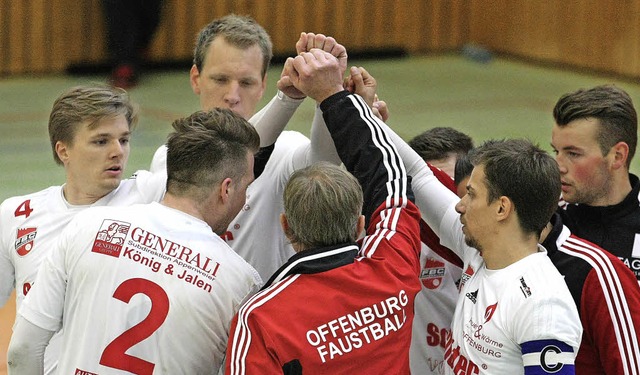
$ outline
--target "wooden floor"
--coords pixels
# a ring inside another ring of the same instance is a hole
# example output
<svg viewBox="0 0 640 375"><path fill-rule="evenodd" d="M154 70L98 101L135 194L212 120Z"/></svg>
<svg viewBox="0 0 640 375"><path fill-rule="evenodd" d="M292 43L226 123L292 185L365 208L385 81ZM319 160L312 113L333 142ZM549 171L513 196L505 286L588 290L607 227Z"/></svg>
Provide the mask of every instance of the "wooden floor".
<svg viewBox="0 0 640 375"><path fill-rule="evenodd" d="M7 371L6 354L6 349L10 341L11 329L15 316L15 292L5 306L0 309L0 374L4 375Z"/></svg>
<svg viewBox="0 0 640 375"><path fill-rule="evenodd" d="M405 140L433 126L452 126L472 136L478 143L489 138L520 137L529 138L548 150L552 121L551 113L554 103L562 93L606 83L615 83L629 92L636 104L640 103L640 85L612 78L531 65L518 61L495 59L487 64L481 64L456 55L440 55L401 58L376 61L370 60L350 61L350 65L364 66L378 81L380 98L388 102L391 112L390 124ZM10 77L0 80L0 164L0 201L12 196L32 192L64 181L62 170L53 163L46 130L49 111L54 100L63 90L75 85L105 80L103 75L85 76ZM188 83L188 66L180 71L156 71L143 76L140 86L130 91L132 98L141 106L141 120L132 140L132 148L127 175L138 169L146 169L156 147L164 142L172 120L197 110L198 102ZM6 364L5 355L15 314L14 298L0 310L0 375L5 373ZM307 134L315 106L311 100L306 100L291 121L289 128ZM275 83L280 74L281 66L273 66L269 72L269 85L263 104L275 94ZM637 157L632 164L632 171L640 173L640 164Z"/></svg>

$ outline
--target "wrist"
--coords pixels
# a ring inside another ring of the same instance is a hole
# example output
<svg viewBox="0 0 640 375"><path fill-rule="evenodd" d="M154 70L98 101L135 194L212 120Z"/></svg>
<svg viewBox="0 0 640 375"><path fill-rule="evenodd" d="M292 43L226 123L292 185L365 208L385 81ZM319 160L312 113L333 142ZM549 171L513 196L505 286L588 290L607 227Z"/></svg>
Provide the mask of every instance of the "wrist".
<svg viewBox="0 0 640 375"><path fill-rule="evenodd" d="M299 104L301 102L307 97L305 96L297 97L293 97L289 96L279 89L277 92L278 99L279 99L284 102L295 103Z"/></svg>

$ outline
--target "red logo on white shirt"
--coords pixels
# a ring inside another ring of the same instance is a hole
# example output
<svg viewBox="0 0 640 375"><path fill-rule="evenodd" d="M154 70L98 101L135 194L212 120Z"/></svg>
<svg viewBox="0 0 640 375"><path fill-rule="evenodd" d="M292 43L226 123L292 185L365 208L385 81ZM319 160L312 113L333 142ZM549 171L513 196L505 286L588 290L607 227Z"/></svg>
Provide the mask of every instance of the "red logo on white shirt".
<svg viewBox="0 0 640 375"><path fill-rule="evenodd" d="M474 274L475 273L473 268L469 265L462 275L460 281L459 287L459 291L461 291L463 288L465 284Z"/></svg>
<svg viewBox="0 0 640 375"><path fill-rule="evenodd" d="M23 256L27 255L31 251L33 247L33 243L37 233L37 228L19 228L17 231L17 235L15 243L15 249L19 256Z"/></svg>
<svg viewBox="0 0 640 375"><path fill-rule="evenodd" d="M497 303L498 305L497 301L496 303L487 307L485 311L485 319L484 324L485 324L491 319L497 308Z"/></svg>
<svg viewBox="0 0 640 375"><path fill-rule="evenodd" d="M98 374L90 372L76 368L74 375L98 375Z"/></svg>
<svg viewBox="0 0 640 375"><path fill-rule="evenodd" d="M93 244L92 251L98 253L115 257L119 257L121 251L129 230L130 228L130 223L123 222L112 220L104 220Z"/></svg>

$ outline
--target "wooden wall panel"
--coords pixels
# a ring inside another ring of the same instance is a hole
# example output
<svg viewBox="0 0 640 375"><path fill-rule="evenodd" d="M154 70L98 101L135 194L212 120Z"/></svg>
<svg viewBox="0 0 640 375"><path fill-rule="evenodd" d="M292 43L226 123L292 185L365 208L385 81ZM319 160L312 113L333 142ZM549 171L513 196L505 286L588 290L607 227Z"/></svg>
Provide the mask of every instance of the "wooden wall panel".
<svg viewBox="0 0 640 375"><path fill-rule="evenodd" d="M153 61L191 60L196 33L211 20L229 13L253 16L271 35L274 45L274 53L278 55L294 54L300 31L322 33L333 36L351 51L373 50L387 48L403 49L413 52L420 52L458 48L465 40L458 24L465 13L464 0L218 0L165 0L161 24L150 47L149 58ZM4 27L0 31L0 75L34 73L62 72L72 64L105 64L108 59L105 24L100 0L19 0L0 0L0 19Z"/></svg>
<svg viewBox="0 0 640 375"><path fill-rule="evenodd" d="M529 1L525 0L494 0L490 2L482 0L470 0L470 24L469 41L483 45L492 50L541 61L636 77L640 77L640 0Z"/></svg>
<svg viewBox="0 0 640 375"><path fill-rule="evenodd" d="M7 26L9 31L7 41L8 39L7 53L8 51L7 71L10 73L18 73L26 66L25 55L25 49L22 47L28 44L24 37L25 35L24 25L27 23L23 21L27 18L25 12L25 2L10 1L6 4L9 15Z"/></svg>
<svg viewBox="0 0 640 375"><path fill-rule="evenodd" d="M353 52L389 48L403 49L411 53L424 53L457 50L467 42L479 43L495 51L537 60L632 76L640 78L640 0L585 0L579 1L478 0L165 0L161 24L151 47L150 56L153 61L190 60L197 31L213 19L232 12L254 17L272 35L275 55L293 54L295 43L301 31L321 32L333 36ZM0 75L57 72L64 71L70 64L87 63L104 64L107 59L105 28L100 0L0 0Z"/></svg>

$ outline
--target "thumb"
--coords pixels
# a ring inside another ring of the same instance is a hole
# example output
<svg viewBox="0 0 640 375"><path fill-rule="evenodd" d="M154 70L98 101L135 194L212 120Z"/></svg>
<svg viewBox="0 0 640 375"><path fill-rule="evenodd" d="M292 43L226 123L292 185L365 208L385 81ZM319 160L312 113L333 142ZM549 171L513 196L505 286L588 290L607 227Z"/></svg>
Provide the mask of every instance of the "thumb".
<svg viewBox="0 0 640 375"><path fill-rule="evenodd" d="M355 92L360 92L363 88L364 90L364 80L361 72L360 69L354 66L350 68L350 72L352 83L353 81L353 86L355 86Z"/></svg>

